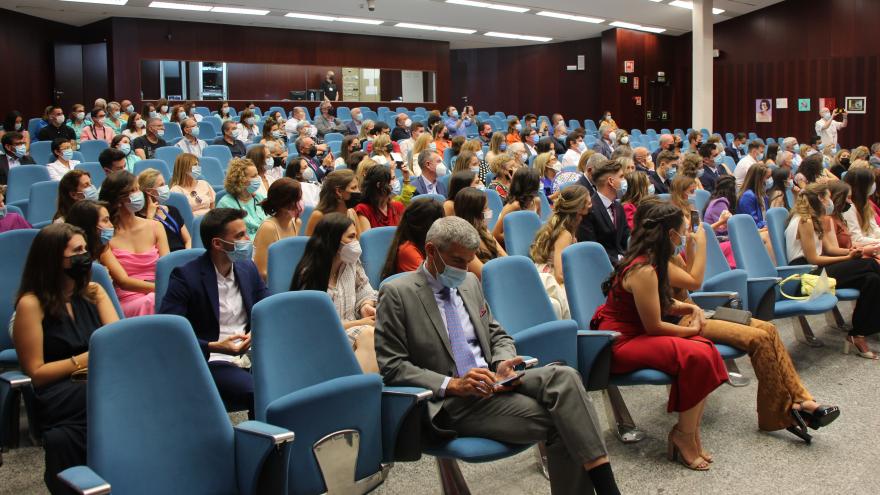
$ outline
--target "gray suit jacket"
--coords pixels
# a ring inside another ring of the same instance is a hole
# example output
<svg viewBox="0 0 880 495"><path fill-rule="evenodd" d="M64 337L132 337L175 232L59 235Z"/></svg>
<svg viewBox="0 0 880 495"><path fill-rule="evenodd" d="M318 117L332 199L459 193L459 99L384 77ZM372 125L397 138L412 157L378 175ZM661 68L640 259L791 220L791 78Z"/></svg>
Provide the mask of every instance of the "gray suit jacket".
<svg viewBox="0 0 880 495"><path fill-rule="evenodd" d="M394 386L412 386L426 388L434 392L434 400L429 402L428 409L431 419L442 409L443 399L439 398L439 391L445 378L454 375L455 365L447 332L432 290L424 275L419 270L385 283L379 292L377 318L375 328L375 344L378 364L385 383ZM465 281L458 289L473 325L486 361L494 371L499 362L516 356L514 341L494 319L488 307L480 283L474 275L469 273Z"/></svg>

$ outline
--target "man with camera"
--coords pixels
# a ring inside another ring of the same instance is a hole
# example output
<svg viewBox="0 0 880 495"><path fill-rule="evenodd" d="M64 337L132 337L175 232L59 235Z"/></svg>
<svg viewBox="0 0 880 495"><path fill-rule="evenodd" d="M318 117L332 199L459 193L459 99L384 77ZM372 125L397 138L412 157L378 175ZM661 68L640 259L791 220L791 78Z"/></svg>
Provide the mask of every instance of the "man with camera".
<svg viewBox="0 0 880 495"><path fill-rule="evenodd" d="M823 145L827 148L837 149L838 141L838 130L847 127L847 114L846 110L839 108L832 113L827 107L823 107L820 111L821 118L816 122L815 127L816 135L820 137ZM837 121L833 119L838 115L842 115L842 121Z"/></svg>

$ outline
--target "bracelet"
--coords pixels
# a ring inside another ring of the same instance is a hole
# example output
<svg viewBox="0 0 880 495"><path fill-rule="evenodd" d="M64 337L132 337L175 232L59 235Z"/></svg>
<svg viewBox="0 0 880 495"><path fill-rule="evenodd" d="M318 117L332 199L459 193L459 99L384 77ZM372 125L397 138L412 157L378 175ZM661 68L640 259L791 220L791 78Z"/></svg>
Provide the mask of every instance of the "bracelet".
<svg viewBox="0 0 880 495"><path fill-rule="evenodd" d="M71 355L70 360L74 365L76 370L78 370L82 367L81 366L76 359L76 357Z"/></svg>

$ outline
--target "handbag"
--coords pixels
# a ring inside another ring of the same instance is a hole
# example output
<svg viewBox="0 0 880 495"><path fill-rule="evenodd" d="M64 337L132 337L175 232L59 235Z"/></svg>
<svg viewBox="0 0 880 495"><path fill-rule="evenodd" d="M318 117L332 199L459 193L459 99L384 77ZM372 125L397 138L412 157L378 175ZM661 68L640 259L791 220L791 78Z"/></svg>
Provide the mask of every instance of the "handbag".
<svg viewBox="0 0 880 495"><path fill-rule="evenodd" d="M794 274L779 282L780 292L783 297L794 300L805 300L820 296L825 293L835 294L836 286L836 278L828 277L824 269L819 275L811 274ZM801 282L800 289L802 296L793 296L785 293L783 289L786 283L798 280Z"/></svg>

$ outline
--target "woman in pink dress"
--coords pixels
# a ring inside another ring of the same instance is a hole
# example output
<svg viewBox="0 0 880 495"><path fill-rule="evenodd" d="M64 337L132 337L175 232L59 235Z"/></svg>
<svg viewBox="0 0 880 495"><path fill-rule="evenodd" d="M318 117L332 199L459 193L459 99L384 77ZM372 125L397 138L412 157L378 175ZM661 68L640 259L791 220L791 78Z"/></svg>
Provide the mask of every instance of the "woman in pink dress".
<svg viewBox="0 0 880 495"><path fill-rule="evenodd" d="M145 198L138 185L137 177L124 170L111 173L103 182L99 198L106 202L115 231L108 248L100 257L100 261L108 269L125 316L130 317L155 313L155 266L159 257L168 254L169 248L165 232L161 223L139 217L134 214L144 208Z"/></svg>

